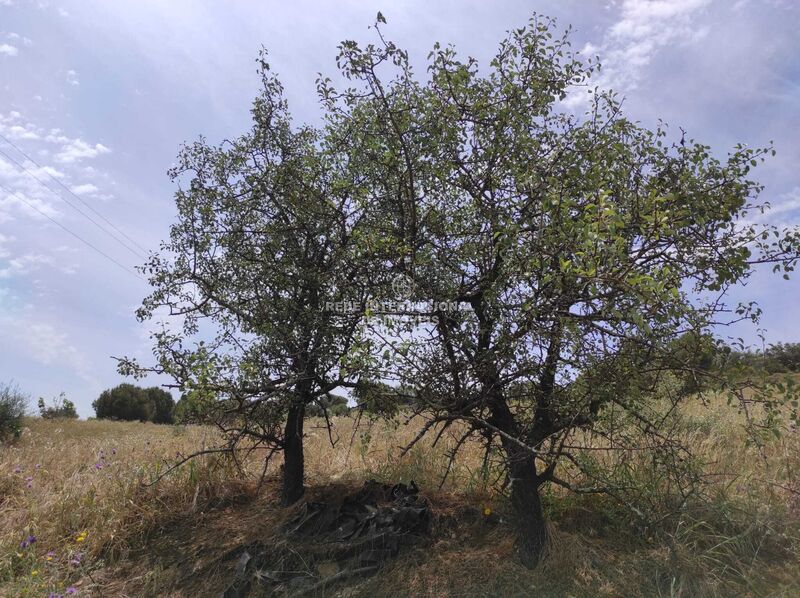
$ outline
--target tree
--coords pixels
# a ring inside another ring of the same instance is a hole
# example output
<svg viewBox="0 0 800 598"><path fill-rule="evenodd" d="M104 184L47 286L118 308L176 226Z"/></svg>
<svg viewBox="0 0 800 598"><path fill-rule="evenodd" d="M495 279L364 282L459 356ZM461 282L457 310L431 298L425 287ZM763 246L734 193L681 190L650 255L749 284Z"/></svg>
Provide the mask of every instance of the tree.
<svg viewBox="0 0 800 598"><path fill-rule="evenodd" d="M518 531L517 546L522 562L533 567L547 548L547 532L540 496L542 485L557 484L580 492L620 490L579 453L587 438L598 438L616 451L638 441L669 462L681 462L683 451L658 414L694 396L697 386L660 382L712 374L697 366L694 351L673 351L676 339L687 333L699 339L730 319L759 319L754 304L728 307L724 301L729 288L747 279L756 264L771 263L788 276L798 259L798 232L748 224L743 217L763 206L757 199L761 186L748 178L749 170L773 150L737 147L722 161L713 156L709 147L682 136L670 142L666 125L651 131L625 118L615 94L594 90L585 116L574 116L562 103L570 89L588 85L596 65L570 52L568 34L553 36L553 22L535 16L527 27L512 31L484 72L473 58L461 62L452 48L436 46L430 56L427 81L416 81L406 53L380 36L377 46L343 42L338 61L352 86L340 93L326 79L319 83L328 111L340 120L358 122L358 135L351 139L350 152L384 212L386 224L365 239L392 239L396 254L384 268L411 278L418 313L434 320L422 325L397 310L385 339L384 375L414 389L419 414L427 419L424 430L458 429L458 447L472 436L485 441L487 456L500 446ZM637 436L614 433L621 422L640 428ZM722 379L718 384L735 392L741 389Z"/></svg>
<svg viewBox="0 0 800 598"><path fill-rule="evenodd" d="M173 417L173 412L175 408L175 402L169 392L158 387L151 387L144 390L148 400L153 406L153 413L151 421L158 424L172 424L174 420Z"/></svg>
<svg viewBox="0 0 800 598"><path fill-rule="evenodd" d="M19 438L22 430L22 419L25 415L27 410L28 396L21 391L15 383L0 383L0 441L4 441L10 436L14 438Z"/></svg>
<svg viewBox="0 0 800 598"><path fill-rule="evenodd" d="M61 392L58 397L54 398L51 405L48 406L43 398L38 398L38 407L42 418L47 419L77 419L78 415L74 403L66 398L65 392Z"/></svg>
<svg viewBox="0 0 800 598"><path fill-rule="evenodd" d="M153 406L141 388L131 384L125 383L104 391L92 404L98 419L117 419L127 421L148 421L152 418L154 410Z"/></svg>
<svg viewBox="0 0 800 598"><path fill-rule="evenodd" d="M535 566L548 546L540 492L550 483L581 492L605 491L623 499L624 488L582 449L589 440L604 443L601 450L652 451L654 463L667 463L680 475L687 451L664 425L664 416L704 388L701 378L716 376L715 387L731 390L746 406L759 399L770 422L778 400L742 393L742 386L707 367L705 339L727 318L759 320L755 304L727 307L724 302L731 287L747 279L757 263L771 263L787 277L798 259L799 234L746 223L747 212L761 208L758 184L747 175L772 150L737 147L723 161L684 134L670 142L666 125L651 131L624 117L618 99L611 92L593 91L585 115L574 116L563 103L570 89L588 86L596 65L570 52L568 34L554 38L552 21L534 17L528 26L512 31L484 72L473 58L461 62L452 48L433 47L426 81L417 81L406 52L384 39L363 48L351 41L342 42L337 62L351 86L338 92L328 78L317 81L326 117L322 128L292 126L280 85L261 56L262 90L253 107L251 132L216 147L203 140L184 148L171 175L182 186L176 195L178 218L161 250L143 269L154 289L137 314L144 321L164 311L181 322L153 333L155 366L145 367L130 359L120 360L120 371L137 375L152 371L172 376L181 392L181 414L219 427L233 449L241 442L284 454L282 502L289 505L303 494L303 420L312 405L327 415L330 393L343 386L369 397L407 396L427 431L457 433L456 451L471 437L485 443L487 459L500 452L518 529L517 547L523 563Z"/></svg>
<svg viewBox="0 0 800 598"><path fill-rule="evenodd" d="M169 392L159 388L155 387L145 389L128 383L123 383L111 389L105 390L92 404L98 419L115 419L127 421L152 421L156 423L173 423L172 415L175 404Z"/></svg>
<svg viewBox="0 0 800 598"><path fill-rule="evenodd" d="M306 126L293 128L281 87L262 54L258 64L263 88L252 107L253 127L247 134L214 148L203 139L182 149L171 177L182 185L176 196L178 217L160 254L154 255L144 269L154 290L137 314L142 321L152 318L160 308L183 320L179 330L164 329L153 334L156 366L148 369L172 376L186 401L181 411L221 429L231 449L244 440L267 448L269 454L284 452L282 503L288 506L304 493L303 422L308 406L317 403L338 387L354 383L351 379L361 352L359 324L367 296L363 268L370 263L356 256L358 233L368 215L365 195L347 160L347 154L322 131ZM127 358L119 366L124 374L142 374L147 368ZM330 307L345 302L354 309L336 310Z"/></svg>

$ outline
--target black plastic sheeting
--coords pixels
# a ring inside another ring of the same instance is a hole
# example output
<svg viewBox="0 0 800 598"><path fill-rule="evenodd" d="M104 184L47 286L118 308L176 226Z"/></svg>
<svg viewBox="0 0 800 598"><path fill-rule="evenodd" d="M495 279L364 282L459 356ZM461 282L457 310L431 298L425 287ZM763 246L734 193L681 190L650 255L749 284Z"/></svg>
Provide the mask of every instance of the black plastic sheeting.
<svg viewBox="0 0 800 598"><path fill-rule="evenodd" d="M255 596L308 596L324 593L329 594L331 589L342 583L373 574L406 546L417 544L429 533L431 520L429 505L414 483L390 486L370 480L355 494L346 497L339 503L305 502L272 543L251 545L240 551L233 581L223 594L223 598L241 598Z"/></svg>

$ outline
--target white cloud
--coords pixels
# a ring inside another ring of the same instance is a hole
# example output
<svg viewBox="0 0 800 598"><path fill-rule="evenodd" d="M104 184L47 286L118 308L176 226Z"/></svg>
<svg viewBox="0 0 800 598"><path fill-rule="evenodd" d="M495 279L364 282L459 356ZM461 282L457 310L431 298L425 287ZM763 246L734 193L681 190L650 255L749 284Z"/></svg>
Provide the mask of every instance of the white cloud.
<svg viewBox="0 0 800 598"><path fill-rule="evenodd" d="M7 245L15 240L15 237L6 235L0 232L0 260L10 256L10 252L7 247Z"/></svg>
<svg viewBox="0 0 800 598"><path fill-rule="evenodd" d="M73 86L79 86L80 84L76 71L72 70L68 70L66 74L66 79L69 84Z"/></svg>
<svg viewBox="0 0 800 598"><path fill-rule="evenodd" d="M6 250L6 257L2 258L7 260L6 266L0 267L0 279L7 278L17 275L26 275L36 270L43 265L52 265L53 261L52 257L46 255L33 253L28 253L8 259Z"/></svg>
<svg viewBox="0 0 800 598"><path fill-rule="evenodd" d="M14 32L9 32L11 33L6 34L6 38L12 40L18 41L23 43L27 47L34 45L31 39L27 37Z"/></svg>
<svg viewBox="0 0 800 598"><path fill-rule="evenodd" d="M769 207L765 207L763 212L759 209L750 209L746 216L739 218L738 225L741 229L753 225L772 225L779 229L796 228L800 219L800 187L796 187L790 191L777 196L775 200L769 200Z"/></svg>
<svg viewBox="0 0 800 598"><path fill-rule="evenodd" d="M92 384L96 384L88 359L72 342L67 334L57 329L54 325L36 320L30 313L22 312L12 317L7 315L0 317L0 333L34 361L44 366L61 366L69 368L79 377Z"/></svg>
<svg viewBox="0 0 800 598"><path fill-rule="evenodd" d="M71 187L72 192L78 195L90 195L95 194L100 190L96 186L90 183L76 185Z"/></svg>
<svg viewBox="0 0 800 598"><path fill-rule="evenodd" d="M66 334L60 333L51 325L42 323L35 323L28 327L29 335L29 345L33 350L37 359L44 364L50 364L66 357L74 359L79 356L79 352L68 340Z"/></svg>
<svg viewBox="0 0 800 598"><path fill-rule="evenodd" d="M45 140L51 143L65 143L71 140L62 134L61 129L55 128L50 130L48 134L45 138Z"/></svg>
<svg viewBox="0 0 800 598"><path fill-rule="evenodd" d="M9 56L18 56L18 50L15 46L5 43L0 44L0 55Z"/></svg>
<svg viewBox="0 0 800 598"><path fill-rule="evenodd" d="M55 159L59 162L66 163L70 163L108 153L111 151L109 148L99 143L92 145L80 139L70 140L63 145L60 152L56 154Z"/></svg>
<svg viewBox="0 0 800 598"><path fill-rule="evenodd" d="M709 5L711 0L624 0L621 6L619 20L607 30L600 44L587 43L580 53L589 56L599 55L602 68L599 75L593 83L601 88L622 92L631 91L637 88L645 68L661 49L676 44L695 42L708 35L709 27L697 25L697 17L703 9ZM587 101L587 93L573 93L565 103L573 108L582 105Z"/></svg>
<svg viewBox="0 0 800 598"><path fill-rule="evenodd" d="M42 221L47 217L56 218L60 216L61 200L49 187L53 186L52 177L71 187L75 193L93 196L98 199L104 199L97 185L86 182L82 183L76 182L98 176L96 172L86 173L80 161L110 152L109 148L99 143L91 144L79 138L71 138L57 128L47 129L27 121L19 111L11 111L6 114L0 113L0 133L15 143L28 155L37 157L38 166L10 147L5 150L18 164L5 157L0 157L0 183L12 193L0 189L0 223L12 221L21 216L27 219ZM54 161L62 165L59 169L46 164L47 157L52 155L47 146L54 146Z"/></svg>
<svg viewBox="0 0 800 598"><path fill-rule="evenodd" d="M766 212L766 216L771 220L775 220L774 216L796 213L800 214L800 187L795 187L793 190L780 196L777 201L771 203L771 208ZM797 218L792 218L796 225Z"/></svg>
<svg viewBox="0 0 800 598"><path fill-rule="evenodd" d="M7 221L15 219L12 213L19 212L29 218L35 220L43 220L47 217L54 218L60 215L60 212L49 202L39 197L33 196L16 190L13 196L0 191L0 221Z"/></svg>
<svg viewBox="0 0 800 598"><path fill-rule="evenodd" d="M28 129L24 126L20 125L14 125L6 129L9 135L7 135L13 139L28 140L34 140L39 139L39 135L35 131Z"/></svg>
<svg viewBox="0 0 800 598"><path fill-rule="evenodd" d="M11 111L6 115L0 114L0 132L7 137L14 139L39 139L41 132L31 123L25 123L21 121L22 115L17 111Z"/></svg>

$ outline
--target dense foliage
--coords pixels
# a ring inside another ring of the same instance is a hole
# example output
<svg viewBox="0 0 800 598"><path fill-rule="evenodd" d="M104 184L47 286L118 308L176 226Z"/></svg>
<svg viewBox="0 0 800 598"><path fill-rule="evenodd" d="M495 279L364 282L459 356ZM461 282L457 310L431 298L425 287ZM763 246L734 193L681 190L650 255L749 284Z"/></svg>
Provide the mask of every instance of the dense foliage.
<svg viewBox="0 0 800 598"><path fill-rule="evenodd" d="M231 448L246 439L284 453L284 504L291 504L304 493L303 423L307 409L312 405L325 411L328 393L353 382L342 361L359 346L359 326L366 296L368 262L359 258L361 230L369 221L370 213L364 209L365 192L340 149L320 131L308 126L293 128L281 85L262 56L258 64L263 86L252 107L253 130L233 141L214 148L203 139L184 148L171 175L182 187L176 196L178 218L160 255L154 255L145 268L154 289L137 315L146 320L162 309L182 318L181 329L166 328L154 334L156 371L174 377L187 402L182 411L223 431ZM334 312L324 306L344 302L362 307L352 312ZM126 359L120 369L125 373L143 373L141 366Z"/></svg>
<svg viewBox="0 0 800 598"><path fill-rule="evenodd" d="M92 404L98 419L114 419L132 421L150 421L161 424L173 424L173 412L175 408L175 403L170 393L158 387L142 388L131 384L123 383L111 389L105 390Z"/></svg>
<svg viewBox="0 0 800 598"><path fill-rule="evenodd" d="M22 392L15 383L5 382L7 383L0 383L0 442L4 441L10 438L18 438L22 429L22 419L26 412L29 397Z"/></svg>
<svg viewBox="0 0 800 598"><path fill-rule="evenodd" d="M561 103L571 89L587 86L596 67L570 50L568 36L555 36L550 20L534 18L528 26L512 31L486 69L471 58L460 59L453 48L436 46L429 56L427 80L417 80L406 53L381 36L378 45L342 44L338 61L351 86L338 92L328 80L319 85L332 121L358 123L346 141L353 161L360 160L367 183L386 214L387 225L372 231L368 243L392 245L394 253L382 267L410 278L416 314L430 319L424 326L400 309L392 321L373 319L384 376L414 389L418 412L437 435L452 425L461 443L471 436L485 440L487 460L499 458L507 473L520 536L518 546L523 561L534 565L547 545L539 488L552 483L580 492L605 491L624 498L626 483L609 476L601 461L579 457L581 446L598 437L614 451L647 450L667 469L667 483L692 493L689 448L671 439L667 418L681 401L690 400L711 371L700 366L704 339L717 327L735 319L759 320L754 305L725 305L728 289L748 279L756 263L772 262L779 271L790 272L798 257L798 232L747 223L747 213L761 209L760 185L749 178L750 171L773 150L736 147L722 160L685 134L672 139L665 124L652 131L624 117L618 97L595 89L582 116L570 113ZM718 376L713 386L744 400L740 385ZM677 351L679 338L695 339Z"/></svg>

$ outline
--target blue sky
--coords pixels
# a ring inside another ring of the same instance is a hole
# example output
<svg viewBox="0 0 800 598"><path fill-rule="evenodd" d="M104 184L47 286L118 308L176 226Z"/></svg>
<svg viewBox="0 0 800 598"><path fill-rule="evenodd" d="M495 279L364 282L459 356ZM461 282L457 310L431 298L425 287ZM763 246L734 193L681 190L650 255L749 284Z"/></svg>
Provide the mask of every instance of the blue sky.
<svg viewBox="0 0 800 598"><path fill-rule="evenodd" d="M334 75L336 44L343 39L373 40L369 27L379 9L387 18L386 34L408 50L420 66L435 41L454 43L459 51L487 62L506 30L524 24L534 10L574 26L573 46L600 56L604 69L597 82L624 94L626 114L652 127L659 117L723 154L739 141L757 147L774 140L778 155L755 172L766 187L763 198L773 204L772 221L788 224L800 223L800 35L800 3L788 0L471 1L228 1L59 1L0 0L0 132L33 159L29 161L0 139L0 149L25 167L30 175L0 153L0 184L15 194L0 189L0 380L14 380L34 397L49 398L64 390L83 416L92 415L91 402L105 388L121 382L111 355L149 356L148 326L136 323L133 313L147 291L146 283L83 244L52 221L66 227L129 269L141 262L139 246L155 250L173 218L173 187L166 175L180 144L203 134L212 141L235 136L248 127L250 102L256 91L255 58L262 44L270 50L272 67L281 75L297 122L314 122L320 117L313 84L318 73ZM800 340L800 325L796 316L800 283L758 274L734 299L758 300L766 312L762 324L769 342ZM100 222L99 212L137 243L129 250L72 209L59 194ZM752 342L757 338L754 327L738 327L734 332Z"/></svg>

